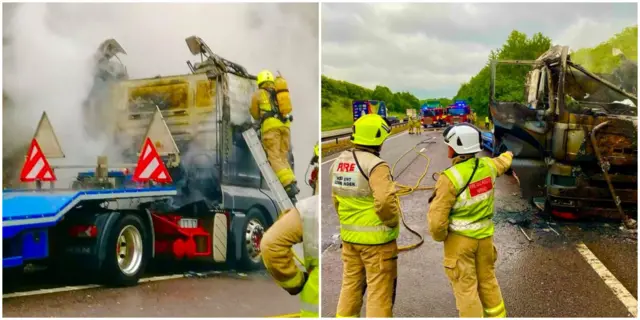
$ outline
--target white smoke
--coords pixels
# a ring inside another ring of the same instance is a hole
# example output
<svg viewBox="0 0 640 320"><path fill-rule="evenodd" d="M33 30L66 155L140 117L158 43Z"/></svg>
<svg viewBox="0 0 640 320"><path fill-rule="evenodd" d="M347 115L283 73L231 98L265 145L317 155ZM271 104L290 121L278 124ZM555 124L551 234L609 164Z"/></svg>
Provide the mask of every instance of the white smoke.
<svg viewBox="0 0 640 320"><path fill-rule="evenodd" d="M292 143L296 160L296 175L302 187L302 196L311 194L311 189L304 185L304 173L318 135L319 126L318 97L319 80L318 67L318 4L231 4L125 3L35 4L4 4L5 13L3 17L4 67L3 72L4 92L13 103L13 108L3 108L4 151L9 144L7 140L19 138L25 141L14 141L16 145L28 143L42 111L47 111L67 158L80 159L87 164L95 163L95 156L104 152L108 147L104 141L92 141L82 133L81 114L82 103L90 90L93 79L91 59L98 45L105 39L115 38L128 53L120 56L126 66L131 78L144 78L159 75L185 74L189 71L184 61L194 58L187 48L184 39L192 34L201 37L216 54L242 65L253 75L263 69L280 70L288 81L294 105L292 131Z"/></svg>
<svg viewBox="0 0 640 320"><path fill-rule="evenodd" d="M73 161L88 159L93 163L103 147L100 142L87 140L83 135L81 106L91 87L93 66L92 56L101 39L90 42L83 42L58 34L51 29L46 20L50 19L46 5L21 5L12 10L11 20L5 20L3 38L7 38L9 42L3 49L3 91L11 100L12 106L3 108L4 151L9 152L25 143L33 136L35 128L43 111L47 111L50 120L68 158Z"/></svg>

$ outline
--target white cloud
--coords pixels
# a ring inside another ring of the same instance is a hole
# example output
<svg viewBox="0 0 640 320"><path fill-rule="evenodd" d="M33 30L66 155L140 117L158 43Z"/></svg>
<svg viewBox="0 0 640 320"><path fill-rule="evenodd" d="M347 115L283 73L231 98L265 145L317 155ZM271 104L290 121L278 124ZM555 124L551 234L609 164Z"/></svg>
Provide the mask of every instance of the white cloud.
<svg viewBox="0 0 640 320"><path fill-rule="evenodd" d="M567 45L574 50L597 46L598 44L607 40L615 34L621 31L626 25L610 21L600 21L587 18L581 18L567 28L554 39L554 43L558 44Z"/></svg>

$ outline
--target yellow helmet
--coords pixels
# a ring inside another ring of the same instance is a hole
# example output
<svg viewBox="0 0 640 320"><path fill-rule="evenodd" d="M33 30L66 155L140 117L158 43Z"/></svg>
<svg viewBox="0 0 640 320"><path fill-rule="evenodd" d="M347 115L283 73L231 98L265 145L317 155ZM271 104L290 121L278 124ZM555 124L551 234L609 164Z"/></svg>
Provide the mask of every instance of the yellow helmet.
<svg viewBox="0 0 640 320"><path fill-rule="evenodd" d="M366 146L381 146L382 144L390 134L391 128L386 119L376 114L368 114L357 119L353 126L353 133L351 139L352 143L354 144Z"/></svg>
<svg viewBox="0 0 640 320"><path fill-rule="evenodd" d="M319 156L319 145L317 142L314 147L314 152L316 157Z"/></svg>
<svg viewBox="0 0 640 320"><path fill-rule="evenodd" d="M272 73L268 70L262 70L257 76L257 82L258 88L262 83L267 82L272 82L274 81L274 77Z"/></svg>

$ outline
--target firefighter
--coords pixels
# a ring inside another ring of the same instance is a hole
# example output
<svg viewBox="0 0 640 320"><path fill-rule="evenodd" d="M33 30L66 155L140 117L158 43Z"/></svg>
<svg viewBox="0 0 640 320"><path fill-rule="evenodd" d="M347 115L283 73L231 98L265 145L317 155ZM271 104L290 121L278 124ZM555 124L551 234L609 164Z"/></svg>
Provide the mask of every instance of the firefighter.
<svg viewBox="0 0 640 320"><path fill-rule="evenodd" d="M420 119L416 117L415 124L416 135L417 134L422 134L422 124Z"/></svg>
<svg viewBox="0 0 640 320"><path fill-rule="evenodd" d="M289 162L290 138L290 123L292 118L290 112L290 104L287 104L287 111L284 115L277 96L275 81L273 74L267 70L263 70L257 76L257 81L258 89L253 93L250 109L250 113L255 120L259 120L262 141L269 163L291 199L295 202L295 196L299 193L296 178Z"/></svg>
<svg viewBox="0 0 640 320"><path fill-rule="evenodd" d="M354 129L351 139L356 148L341 153L330 169L330 179L332 183L332 198L340 223L340 235L342 243L343 276L336 317L358 317L363 303L363 295L367 290L366 317L392 317L392 310L395 299L397 280L397 266L398 248L396 240L399 233L399 210L396 193L389 166L380 156L381 147L386 138L390 135L391 127L387 121L379 115L369 114L358 119L354 124Z"/></svg>
<svg viewBox="0 0 640 320"><path fill-rule="evenodd" d="M413 134L414 132L414 121L412 116L409 116L408 123L409 130L408 132L409 134Z"/></svg>
<svg viewBox="0 0 640 320"><path fill-rule="evenodd" d="M285 212L267 231L264 235L260 245L263 261L267 270L279 285L291 295L300 295L301 303L301 318L319 318L318 306L319 288L319 250L318 241L319 219L318 215L319 207L319 196L312 196L298 202L295 207ZM292 250L293 246L302 242L304 257L304 265L305 271L300 270L296 265Z"/></svg>
<svg viewBox="0 0 640 320"><path fill-rule="evenodd" d="M506 310L494 270L497 252L493 243L494 225L492 221L494 206L494 187L496 178L504 173L511 165L513 154L508 151L495 158L486 157L476 158L475 154L481 151L481 131L474 126L464 123L449 127L443 132L444 140L448 147L448 155L452 160L453 165L444 171L438 179L433 193L429 200L428 222L429 232L434 240L440 242L444 241L444 269L451 283L460 317L506 317Z"/></svg>

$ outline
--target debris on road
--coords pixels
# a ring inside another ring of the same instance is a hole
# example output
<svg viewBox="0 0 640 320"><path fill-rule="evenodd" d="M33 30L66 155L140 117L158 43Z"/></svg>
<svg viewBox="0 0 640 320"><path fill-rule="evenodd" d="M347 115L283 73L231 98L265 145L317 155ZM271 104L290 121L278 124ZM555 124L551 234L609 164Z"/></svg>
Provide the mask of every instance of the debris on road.
<svg viewBox="0 0 640 320"><path fill-rule="evenodd" d="M528 240L530 242L534 241L526 234L526 233L522 227L523 226L518 226L518 227L523 234Z"/></svg>

